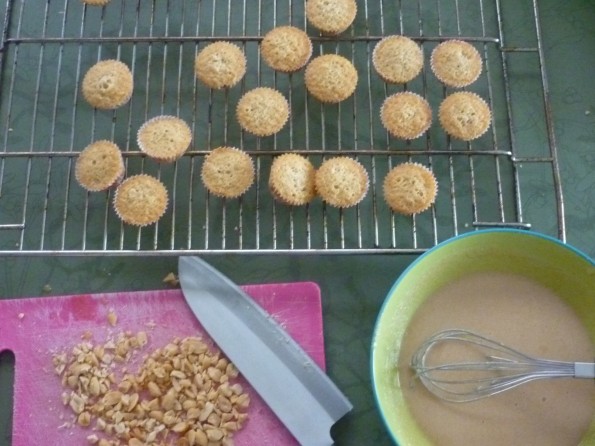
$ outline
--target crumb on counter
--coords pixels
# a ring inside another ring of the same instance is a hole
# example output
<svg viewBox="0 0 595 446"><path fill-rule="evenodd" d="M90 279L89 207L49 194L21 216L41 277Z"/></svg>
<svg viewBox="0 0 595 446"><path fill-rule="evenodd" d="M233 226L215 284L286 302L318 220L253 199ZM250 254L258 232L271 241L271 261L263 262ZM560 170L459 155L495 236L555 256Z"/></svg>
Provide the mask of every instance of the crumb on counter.
<svg viewBox="0 0 595 446"><path fill-rule="evenodd" d="M176 275L172 272L170 272L164 277L163 282L164 283L173 287L175 287L179 286L179 280Z"/></svg>

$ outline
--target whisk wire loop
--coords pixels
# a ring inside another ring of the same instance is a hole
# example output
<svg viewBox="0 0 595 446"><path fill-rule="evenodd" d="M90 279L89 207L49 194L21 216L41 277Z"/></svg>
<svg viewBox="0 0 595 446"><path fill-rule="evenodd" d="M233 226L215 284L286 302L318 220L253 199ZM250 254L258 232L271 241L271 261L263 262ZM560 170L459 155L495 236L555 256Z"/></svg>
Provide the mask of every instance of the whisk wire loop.
<svg viewBox="0 0 595 446"><path fill-rule="evenodd" d="M595 364L558 361L532 357L491 339L466 330L454 329L440 332L427 339L413 355L411 365L415 372L415 376L435 395L445 400L453 402L468 402L494 395L535 380L566 377L595 378ZM462 343L477 349L483 353L483 359L478 361L464 361L427 366L429 353L441 343L451 343L455 342Z"/></svg>

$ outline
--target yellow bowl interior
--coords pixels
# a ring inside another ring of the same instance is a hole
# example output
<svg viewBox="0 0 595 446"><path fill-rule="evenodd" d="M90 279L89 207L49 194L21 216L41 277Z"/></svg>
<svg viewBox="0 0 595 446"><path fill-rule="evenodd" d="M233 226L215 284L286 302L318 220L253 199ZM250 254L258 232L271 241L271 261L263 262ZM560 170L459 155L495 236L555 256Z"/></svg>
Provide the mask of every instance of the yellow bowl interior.
<svg viewBox="0 0 595 446"><path fill-rule="evenodd" d="M372 343L371 371L376 402L387 429L400 446L431 446L430 442L419 428L409 412L400 391L396 365L403 336L410 320L417 309L429 296L448 283L470 273L486 271L509 272L523 275L553 290L575 310L589 332L592 340L595 345L595 265L591 259L555 239L519 230L486 230L460 236L443 243L420 257L403 273L390 290L378 317ZM595 445L595 420L579 446Z"/></svg>

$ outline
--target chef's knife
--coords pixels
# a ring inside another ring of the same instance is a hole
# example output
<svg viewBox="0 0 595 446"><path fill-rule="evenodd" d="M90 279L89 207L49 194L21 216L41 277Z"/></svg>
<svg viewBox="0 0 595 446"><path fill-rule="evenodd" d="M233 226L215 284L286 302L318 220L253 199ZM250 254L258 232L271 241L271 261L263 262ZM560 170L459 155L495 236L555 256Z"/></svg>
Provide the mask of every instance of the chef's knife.
<svg viewBox="0 0 595 446"><path fill-rule="evenodd" d="M333 441L330 435L330 428L335 422L352 409L352 405L331 380L273 318L227 277L198 257L179 257L179 279L186 301L206 331L238 369L298 441L303 446L332 445Z"/></svg>

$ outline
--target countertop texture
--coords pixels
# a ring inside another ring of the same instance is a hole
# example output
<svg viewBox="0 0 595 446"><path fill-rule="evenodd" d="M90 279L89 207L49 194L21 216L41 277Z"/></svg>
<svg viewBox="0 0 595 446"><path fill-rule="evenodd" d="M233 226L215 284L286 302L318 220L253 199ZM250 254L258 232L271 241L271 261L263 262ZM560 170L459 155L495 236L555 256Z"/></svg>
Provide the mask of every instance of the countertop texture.
<svg viewBox="0 0 595 446"><path fill-rule="evenodd" d="M369 369L370 340L376 316L386 294L399 274L415 259L415 255L210 255L207 260L239 284L296 281L313 281L319 284L322 292L325 337L328 373L354 404L354 410L334 427L333 434L337 445L388 445L392 443L384 428L373 401ZM595 125L595 3L591 0L541 0L539 4L555 134L557 139L565 205L567 242L593 256L595 252ZM124 256L72 257L50 256L4 257L0 256L0 298L12 298L126 290L148 290L168 287L161 281L168 273L176 271L177 257L128 257ZM10 407L3 402L8 400L11 372L10 359L4 354L0 363L0 445L10 445ZM539 195L534 197L535 206L539 206Z"/></svg>

